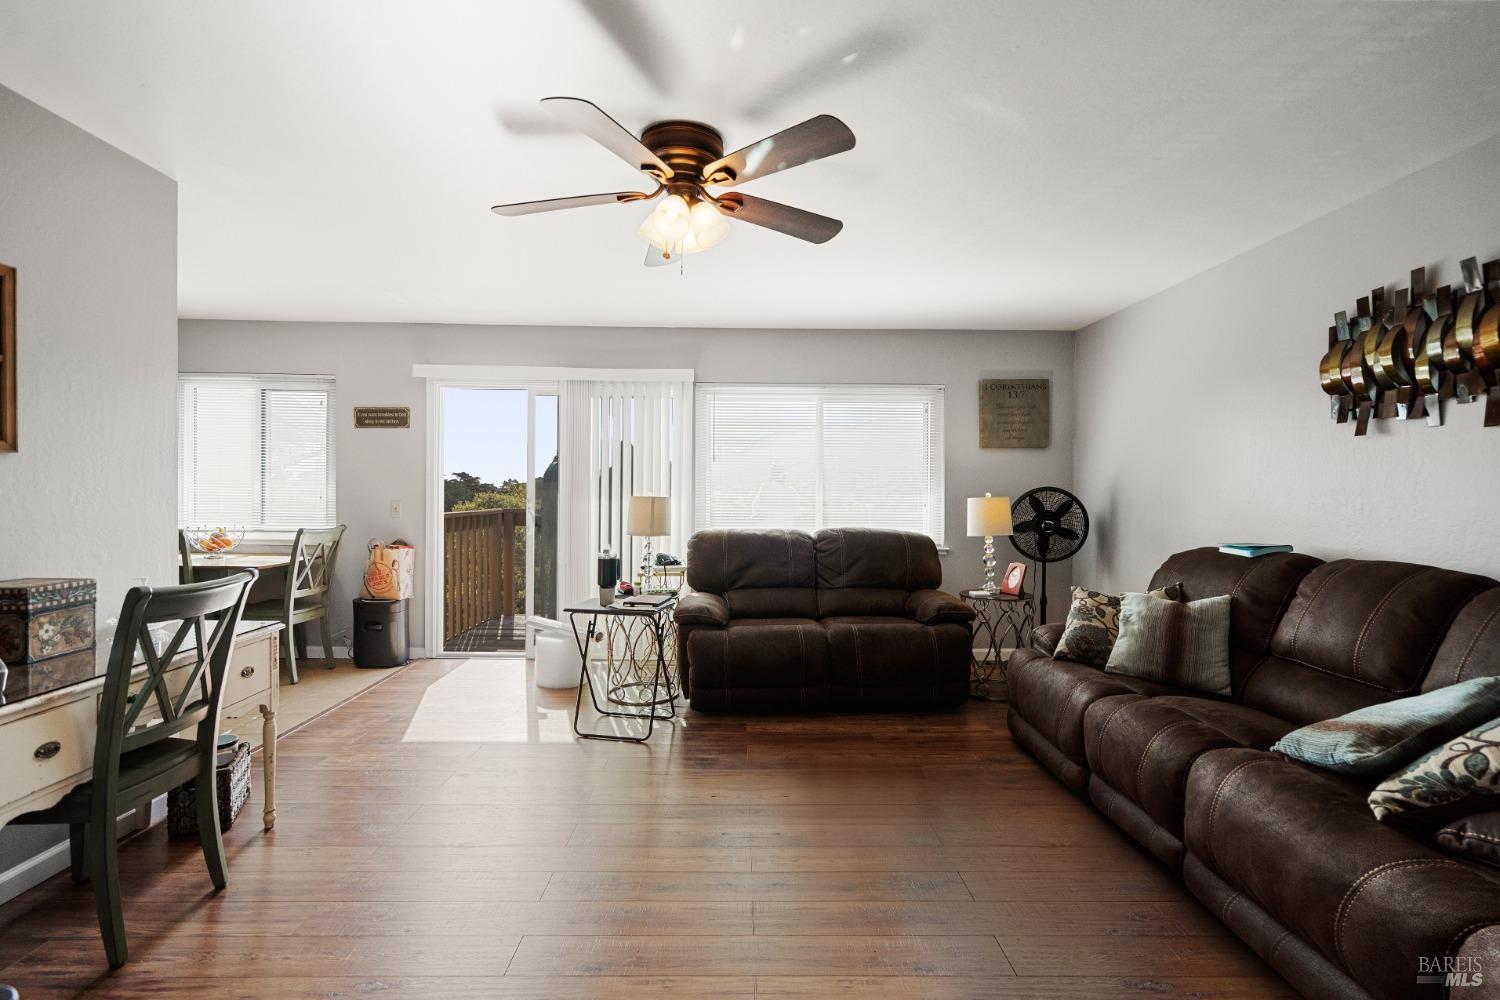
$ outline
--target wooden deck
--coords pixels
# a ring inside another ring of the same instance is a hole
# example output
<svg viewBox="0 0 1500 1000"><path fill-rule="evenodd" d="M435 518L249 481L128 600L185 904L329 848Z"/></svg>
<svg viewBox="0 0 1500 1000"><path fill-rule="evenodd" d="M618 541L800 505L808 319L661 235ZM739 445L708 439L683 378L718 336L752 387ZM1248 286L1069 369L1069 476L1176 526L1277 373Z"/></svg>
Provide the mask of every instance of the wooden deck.
<svg viewBox="0 0 1500 1000"><path fill-rule="evenodd" d="M525 650L525 618L518 615L505 615L481 622L445 642L445 652L515 652Z"/></svg>
<svg viewBox="0 0 1500 1000"><path fill-rule="evenodd" d="M259 790L227 838L229 888L214 894L196 844L169 841L161 824L123 844L121 858L132 963L111 975L97 937L92 892L60 876L0 909L0 981L15 984L26 1000L75 996L189 998L548 998L857 997L878 1000L980 1000L1197 997L1231 1000L1295 995L1156 863L1015 747L1005 728L1005 705L974 702L959 712L911 717L867 715L745 719L694 715L640 747L575 741L569 729L572 691L537 692L523 662L421 661L282 740L278 824L270 835L259 828Z"/></svg>

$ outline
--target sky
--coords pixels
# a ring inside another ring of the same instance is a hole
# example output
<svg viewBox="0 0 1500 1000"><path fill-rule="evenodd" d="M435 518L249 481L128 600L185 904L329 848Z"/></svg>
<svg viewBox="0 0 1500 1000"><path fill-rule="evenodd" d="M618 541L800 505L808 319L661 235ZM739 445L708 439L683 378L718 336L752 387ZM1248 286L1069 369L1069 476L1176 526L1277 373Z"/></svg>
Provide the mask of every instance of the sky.
<svg viewBox="0 0 1500 1000"><path fill-rule="evenodd" d="M523 389L480 389L445 387L443 391L443 425L444 441L442 467L445 479L459 471L468 472L485 481L498 485L508 478L526 481L526 457L527 391ZM544 471L557 450L557 395L537 395L537 474Z"/></svg>

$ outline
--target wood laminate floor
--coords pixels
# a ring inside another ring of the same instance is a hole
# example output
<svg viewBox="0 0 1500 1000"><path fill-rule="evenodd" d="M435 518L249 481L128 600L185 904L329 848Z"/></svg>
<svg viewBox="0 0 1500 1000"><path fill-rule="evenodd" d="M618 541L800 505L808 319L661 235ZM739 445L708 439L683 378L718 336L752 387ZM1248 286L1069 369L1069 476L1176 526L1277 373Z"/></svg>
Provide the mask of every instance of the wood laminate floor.
<svg viewBox="0 0 1500 1000"><path fill-rule="evenodd" d="M1054 1000L1125 996L1244 1000L1295 995L1154 862L1017 748L1005 729L1005 705L974 702L959 712L920 716L710 717L690 713L643 746L574 741L569 726L573 692L536 692L519 661L422 661L282 740L277 830L259 829L259 793L227 837L231 885L214 893L195 844L169 841L161 824L121 845L131 963L111 974L97 936L92 893L60 876L0 908L0 977L30 1000L71 996L189 998L421 998L425 1000L690 997Z"/></svg>

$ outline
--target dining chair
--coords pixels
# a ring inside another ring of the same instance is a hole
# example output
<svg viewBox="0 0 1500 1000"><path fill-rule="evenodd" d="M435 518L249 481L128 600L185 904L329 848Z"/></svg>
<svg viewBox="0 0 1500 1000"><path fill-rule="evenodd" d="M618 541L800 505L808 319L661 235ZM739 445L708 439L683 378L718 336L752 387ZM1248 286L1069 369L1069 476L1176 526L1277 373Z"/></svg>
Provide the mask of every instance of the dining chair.
<svg viewBox="0 0 1500 1000"><path fill-rule="evenodd" d="M92 878L102 939L110 967L120 968L128 959L117 855L116 822L122 812L194 780L200 842L214 888L224 889L227 879L217 799L216 756L226 673L248 591L257 574L253 570L219 580L165 588L135 587L127 591L110 651L98 714L92 776L49 808L24 814L12 822L33 825L65 825L69 828L72 877L78 884ZM144 664L139 689L131 691L138 651ZM154 631L150 626L175 622L175 628Z"/></svg>
<svg viewBox="0 0 1500 1000"><path fill-rule="evenodd" d="M255 621L280 621L288 631L285 647L291 683L298 683L298 646L305 652L305 625L319 620L326 666L333 670L333 657L330 596L337 556L345 525L330 529L299 529L295 536L285 576L285 588L281 598L253 603L245 609L244 619Z"/></svg>
<svg viewBox="0 0 1500 1000"><path fill-rule="evenodd" d="M179 568L179 584L188 584L194 582L193 550L184 530L178 529L178 543L180 563Z"/></svg>

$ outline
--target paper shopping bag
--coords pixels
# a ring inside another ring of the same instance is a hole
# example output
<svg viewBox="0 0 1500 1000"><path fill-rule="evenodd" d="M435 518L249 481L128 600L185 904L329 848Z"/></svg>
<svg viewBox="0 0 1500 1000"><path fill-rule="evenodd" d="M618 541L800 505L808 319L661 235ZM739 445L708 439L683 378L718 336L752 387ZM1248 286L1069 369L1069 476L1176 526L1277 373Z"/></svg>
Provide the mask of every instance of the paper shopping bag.
<svg viewBox="0 0 1500 1000"><path fill-rule="evenodd" d="M404 545L388 545L378 542L370 542L369 559L365 572L361 596L366 599L385 600L397 600L412 597L414 593L415 549Z"/></svg>

